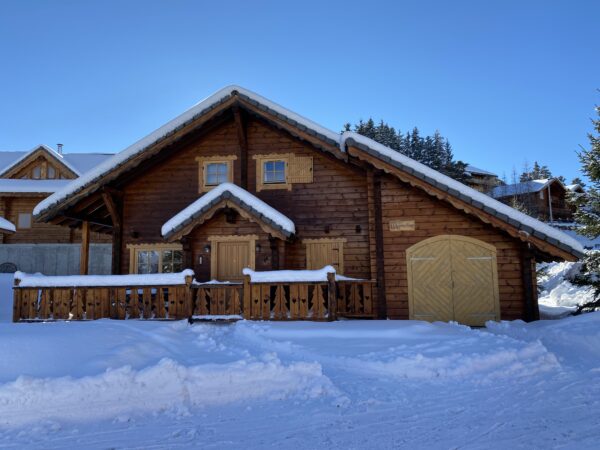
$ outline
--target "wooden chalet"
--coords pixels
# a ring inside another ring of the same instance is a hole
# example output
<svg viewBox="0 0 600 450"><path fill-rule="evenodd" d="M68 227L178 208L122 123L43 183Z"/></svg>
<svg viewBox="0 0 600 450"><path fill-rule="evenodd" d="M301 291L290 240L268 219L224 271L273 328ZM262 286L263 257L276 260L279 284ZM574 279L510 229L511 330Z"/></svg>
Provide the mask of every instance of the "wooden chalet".
<svg viewBox="0 0 600 450"><path fill-rule="evenodd" d="M219 287L234 286L235 312L249 318L311 318L310 308L320 311L325 297L331 316L345 316L454 321L480 326L487 320L512 319L534 319L538 317L534 261L556 259L574 260L581 256L582 247L572 238L369 139L350 132L340 135L241 87L223 89L44 200L35 208L35 219L39 222L81 230L83 273L91 231L112 236L113 274L138 274L179 272L189 267L195 273L195 302L185 314L232 313L209 303L227 297ZM243 276L244 267L258 272L318 269L328 265L335 267L336 276L325 279L323 292L289 280L284 284L276 274L268 287L253 285L250 275ZM131 306L130 294L115 290L116 308ZM150 290L134 307L152 302ZM310 297L302 312L295 301ZM125 317L126 313L118 309L114 317ZM161 296L159 311L165 309Z"/></svg>
<svg viewBox="0 0 600 450"><path fill-rule="evenodd" d="M64 187L71 181L112 155L87 153L62 154L45 145L39 145L28 151L0 151L0 216L15 225L13 230L0 229L1 236L0 249L0 266L21 270L23 261L28 261L28 268L33 272L44 271L43 258L50 255L54 260L64 252L66 244L80 244L82 235L77 227L62 227L48 223L33 221L33 210L40 201ZM90 238L94 243L110 242L110 237L104 234L95 234ZM30 249L42 245L42 251L32 253Z"/></svg>
<svg viewBox="0 0 600 450"><path fill-rule="evenodd" d="M572 221L575 208L567 203L567 194L570 192L582 193L583 189L578 185L565 186L558 178L551 178L549 179L533 180L519 183L500 186L496 187L489 192L491 196L506 204L519 204L531 215L543 221L549 222L560 221Z"/></svg>

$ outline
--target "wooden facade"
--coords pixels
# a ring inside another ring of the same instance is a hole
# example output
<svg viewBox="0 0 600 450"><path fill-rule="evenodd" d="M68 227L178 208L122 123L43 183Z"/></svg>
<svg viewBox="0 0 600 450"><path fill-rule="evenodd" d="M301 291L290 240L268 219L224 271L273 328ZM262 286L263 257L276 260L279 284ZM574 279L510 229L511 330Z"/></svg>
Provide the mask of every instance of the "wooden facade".
<svg viewBox="0 0 600 450"><path fill-rule="evenodd" d="M494 248L495 288L500 312L496 319L536 319L537 301L532 265L536 258L575 258L571 254L498 218L373 157L351 144L345 151L268 111L234 95L176 130L86 188L42 213L38 220L76 227L87 220L92 230L113 235L114 273L128 273L137 267L146 270L151 262L142 260L136 246L160 246L167 242L161 232L162 225L209 190L206 161L223 162L216 177L223 176L292 220L297 228L293 237L284 239L269 232L260 219L240 213L235 208L223 207L188 225L185 234L170 242L180 246L184 266L194 269L197 281L205 282L227 272L216 258L241 261L258 271L314 268L320 262L336 265L340 274L373 283L370 315L381 318L406 319L410 318L407 249L423 240L437 236L454 235L477 240ZM285 183L266 185L265 170L271 170L276 179L282 167L286 168ZM281 165L262 165L265 160L279 161ZM171 253L161 254L159 261L172 257ZM154 254L142 258L158 258Z"/></svg>

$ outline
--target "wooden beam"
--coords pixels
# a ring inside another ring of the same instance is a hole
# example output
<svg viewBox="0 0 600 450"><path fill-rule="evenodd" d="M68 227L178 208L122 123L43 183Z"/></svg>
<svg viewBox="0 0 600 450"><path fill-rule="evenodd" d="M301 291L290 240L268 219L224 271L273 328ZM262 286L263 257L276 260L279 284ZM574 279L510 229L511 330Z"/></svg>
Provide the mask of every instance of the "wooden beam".
<svg viewBox="0 0 600 450"><path fill-rule="evenodd" d="M240 168L240 186L244 189L248 189L248 163L247 165L248 157L247 130L247 120L241 111L238 103L236 103L232 106L235 121L238 140Z"/></svg>
<svg viewBox="0 0 600 450"><path fill-rule="evenodd" d="M112 244L111 267L111 274L120 274L122 247L122 201L116 202L111 191L105 189L102 193L102 198L110 215L111 221L113 226L112 229Z"/></svg>
<svg viewBox="0 0 600 450"><path fill-rule="evenodd" d="M373 177L374 212L375 226L376 279L377 281L377 315L378 319L387 319L387 305L385 279L384 243L383 234L382 200L381 191L381 172L377 171Z"/></svg>
<svg viewBox="0 0 600 450"><path fill-rule="evenodd" d="M102 194L102 198L110 215L113 227L121 227L121 219L117 204L114 200L112 195L109 192L105 191Z"/></svg>
<svg viewBox="0 0 600 450"><path fill-rule="evenodd" d="M539 309L537 291L537 281L535 265L535 257L533 252L528 248L525 245L521 251L521 266L523 278L525 312L524 317L527 322L539 320Z"/></svg>
<svg viewBox="0 0 600 450"><path fill-rule="evenodd" d="M80 275L87 275L89 272L89 252L90 236L89 221L82 221L82 240L81 244L80 265Z"/></svg>

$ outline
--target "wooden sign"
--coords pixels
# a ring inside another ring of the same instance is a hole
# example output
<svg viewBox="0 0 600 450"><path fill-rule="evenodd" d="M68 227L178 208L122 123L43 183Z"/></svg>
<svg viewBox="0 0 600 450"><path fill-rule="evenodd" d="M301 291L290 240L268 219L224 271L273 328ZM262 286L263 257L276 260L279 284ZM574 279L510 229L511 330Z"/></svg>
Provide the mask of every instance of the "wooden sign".
<svg viewBox="0 0 600 450"><path fill-rule="evenodd" d="M393 220L389 222L389 230L393 232L402 231L411 231L415 230L415 221L413 220Z"/></svg>

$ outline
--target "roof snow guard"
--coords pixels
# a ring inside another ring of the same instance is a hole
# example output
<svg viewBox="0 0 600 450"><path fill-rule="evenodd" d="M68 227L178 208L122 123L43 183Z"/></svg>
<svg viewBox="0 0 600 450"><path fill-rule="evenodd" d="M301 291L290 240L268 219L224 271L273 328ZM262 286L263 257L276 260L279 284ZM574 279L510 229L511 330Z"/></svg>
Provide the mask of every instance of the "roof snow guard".
<svg viewBox="0 0 600 450"><path fill-rule="evenodd" d="M253 217L261 226L269 231L274 231L286 238L290 237L296 233L294 222L261 200L242 188L231 183L222 183L198 199L166 222L161 229L162 236L167 239L175 236L187 228L191 227L214 208L225 202L235 209L239 209Z"/></svg>
<svg viewBox="0 0 600 450"><path fill-rule="evenodd" d="M580 243L570 236L542 222L465 185L406 156L371 139L353 132L344 132L340 141L345 144L356 147L368 154L420 179L433 186L511 225L519 230L549 243L578 258L582 258L584 254L584 249Z"/></svg>

